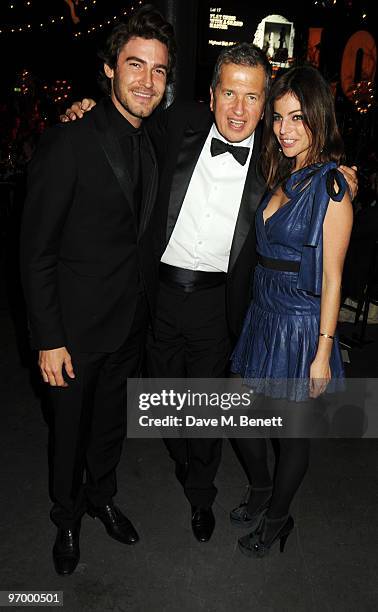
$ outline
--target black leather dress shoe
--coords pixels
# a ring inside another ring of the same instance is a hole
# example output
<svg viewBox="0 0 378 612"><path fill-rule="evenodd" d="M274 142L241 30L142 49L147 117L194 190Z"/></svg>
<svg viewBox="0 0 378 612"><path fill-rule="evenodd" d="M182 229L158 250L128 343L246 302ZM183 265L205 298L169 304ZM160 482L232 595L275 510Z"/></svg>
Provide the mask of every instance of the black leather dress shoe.
<svg viewBox="0 0 378 612"><path fill-rule="evenodd" d="M90 516L100 519L104 525L108 534L114 539L123 543L131 545L137 543L139 539L139 537L135 529L129 519L125 516L123 514L118 507L113 504L109 504L103 507L97 507L89 506L87 511Z"/></svg>
<svg viewBox="0 0 378 612"><path fill-rule="evenodd" d="M205 542L209 541L214 530L215 524L215 518L213 512L211 508L204 508L192 506L192 519L191 521L193 534L199 542Z"/></svg>
<svg viewBox="0 0 378 612"><path fill-rule="evenodd" d="M66 529L58 528L58 530L53 550L53 558L56 571L59 575L68 575L73 573L80 559L79 536L80 527L76 527L72 529Z"/></svg>

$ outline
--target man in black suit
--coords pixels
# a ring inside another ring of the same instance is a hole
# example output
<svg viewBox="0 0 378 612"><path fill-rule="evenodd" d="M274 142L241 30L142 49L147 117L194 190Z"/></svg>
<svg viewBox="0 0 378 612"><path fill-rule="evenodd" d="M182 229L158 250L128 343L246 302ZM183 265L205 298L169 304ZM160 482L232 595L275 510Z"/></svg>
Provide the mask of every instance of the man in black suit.
<svg viewBox="0 0 378 612"><path fill-rule="evenodd" d="M142 120L151 114L162 100L174 60L173 28L153 9L145 6L126 23L118 25L109 37L103 53L104 79L108 84L108 94L84 120L70 125L58 125L45 133L30 167L29 190L24 213L21 241L22 278L29 314L32 346L39 351L39 364L43 380L48 384L53 414L53 505L51 516L58 529L53 554L56 571L60 574L72 574L79 560L79 534L81 518L85 511L100 519L111 537L127 544L137 543L138 533L112 500L116 492L116 468L120 458L126 423L125 395L127 377L139 374L149 314L154 308L157 277L151 237L151 215L157 191L157 163L149 137L141 128Z"/></svg>
<svg viewBox="0 0 378 612"><path fill-rule="evenodd" d="M261 135L260 121L270 80L270 66L263 52L253 45L243 43L222 52L215 67L210 92L210 110L199 104L174 105L149 126L159 163L160 185L157 201L158 227L161 260L159 294L153 334L149 334L147 345L148 375L160 378L210 378L227 376L230 353L239 332L251 296L252 272L256 263L254 221L255 212L267 185L258 170ZM201 543L210 539L215 523L211 507L217 491L214 482L221 455L221 439L165 439L166 444L176 466L176 474L192 507L192 528L195 536Z"/></svg>

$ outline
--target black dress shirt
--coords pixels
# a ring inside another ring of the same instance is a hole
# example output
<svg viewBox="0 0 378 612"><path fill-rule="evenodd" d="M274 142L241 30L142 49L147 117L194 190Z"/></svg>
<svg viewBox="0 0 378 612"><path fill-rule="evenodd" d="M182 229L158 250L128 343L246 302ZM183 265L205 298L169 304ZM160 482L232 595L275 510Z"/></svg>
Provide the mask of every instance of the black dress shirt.
<svg viewBox="0 0 378 612"><path fill-rule="evenodd" d="M141 205L142 189L142 175L140 158L141 156L140 152L142 144L142 129L134 127L117 109L114 104L111 104L110 116L117 133L118 139L125 158L125 162L134 188L134 198L135 212L138 218Z"/></svg>

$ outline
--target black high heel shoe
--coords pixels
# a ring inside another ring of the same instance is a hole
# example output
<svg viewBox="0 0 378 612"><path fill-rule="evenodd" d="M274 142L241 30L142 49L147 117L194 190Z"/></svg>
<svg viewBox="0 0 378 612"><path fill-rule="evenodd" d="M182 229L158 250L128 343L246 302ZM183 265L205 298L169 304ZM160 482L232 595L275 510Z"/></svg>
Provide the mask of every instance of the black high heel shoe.
<svg viewBox="0 0 378 612"><path fill-rule="evenodd" d="M239 548L243 554L250 557L261 558L268 554L272 546L276 541L280 540L280 552L284 552L284 550L288 536L293 531L294 525L294 521L291 516L287 515L278 519L270 519L265 516L260 525L256 530L238 540Z"/></svg>
<svg viewBox="0 0 378 612"><path fill-rule="evenodd" d="M238 507L234 508L230 513L230 522L235 526L244 528L248 528L253 530L257 528L265 514L270 504L271 498L272 487L258 488L254 488L250 485L247 485L245 493ZM260 506L259 505L253 513L248 513L248 506L250 499L254 492L259 493L267 491L267 497Z"/></svg>

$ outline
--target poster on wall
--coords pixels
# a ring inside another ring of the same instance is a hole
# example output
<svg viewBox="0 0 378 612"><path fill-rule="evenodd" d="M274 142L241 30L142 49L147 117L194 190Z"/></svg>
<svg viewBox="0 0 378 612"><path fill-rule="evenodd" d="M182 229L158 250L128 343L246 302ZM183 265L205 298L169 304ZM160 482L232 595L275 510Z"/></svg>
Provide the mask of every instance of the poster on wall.
<svg viewBox="0 0 378 612"><path fill-rule="evenodd" d="M256 45L263 49L266 53L273 66L282 67L288 67L293 57L295 32L294 28L294 24L281 15L269 15L259 22L253 41Z"/></svg>

